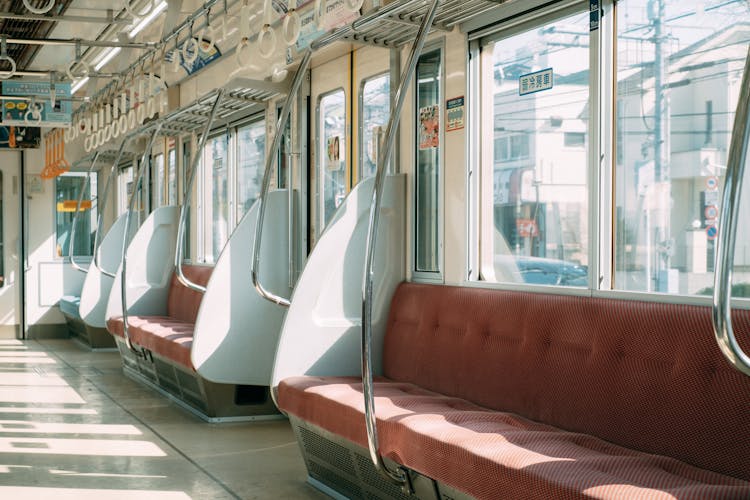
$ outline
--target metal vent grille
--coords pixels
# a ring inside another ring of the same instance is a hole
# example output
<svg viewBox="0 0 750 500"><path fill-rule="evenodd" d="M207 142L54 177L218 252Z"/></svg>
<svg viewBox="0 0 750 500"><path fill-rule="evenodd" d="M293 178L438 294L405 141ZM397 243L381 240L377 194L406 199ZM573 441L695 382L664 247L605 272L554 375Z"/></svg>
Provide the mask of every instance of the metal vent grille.
<svg viewBox="0 0 750 500"><path fill-rule="evenodd" d="M351 475L356 477L356 471L349 450L318 435L304 428L299 428L303 443L306 452L327 463Z"/></svg>
<svg viewBox="0 0 750 500"><path fill-rule="evenodd" d="M311 475L316 479L328 485L337 491L353 499L360 499L364 497L360 488L354 483L346 479L340 475L312 461L308 461L308 468Z"/></svg>
<svg viewBox="0 0 750 500"><path fill-rule="evenodd" d="M409 500L414 498L404 494L401 488L389 482L376 471L370 459L356 453L356 460L358 468L360 472L360 476L364 483L378 491L384 493L386 497L380 496L375 496L371 492L369 496L376 499L389 498L401 500Z"/></svg>

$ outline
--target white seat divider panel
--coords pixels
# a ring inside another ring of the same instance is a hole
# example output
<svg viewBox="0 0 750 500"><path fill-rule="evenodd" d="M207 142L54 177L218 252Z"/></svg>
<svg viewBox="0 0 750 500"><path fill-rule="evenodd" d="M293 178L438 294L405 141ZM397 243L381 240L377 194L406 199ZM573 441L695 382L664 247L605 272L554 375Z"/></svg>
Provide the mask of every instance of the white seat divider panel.
<svg viewBox="0 0 750 500"><path fill-rule="evenodd" d="M105 316L107 304L114 279L103 273L94 265L90 265L81 293L79 312L82 320L89 326L100 328L106 328L106 320ZM121 251L125 230L125 215L121 215L115 222L101 241L99 248L99 265L104 270L110 273L115 273L118 269L121 256ZM136 232L137 228L132 223L131 236Z"/></svg>
<svg viewBox="0 0 750 500"><path fill-rule="evenodd" d="M197 316L191 353L193 365L201 376L213 382L268 386L278 338L286 309L263 298L253 287L250 270L259 205L256 201L242 220L225 246L213 270ZM289 296L288 233L288 202L286 189L269 192L266 207L259 275L261 281L267 289L282 296Z"/></svg>
<svg viewBox="0 0 750 500"><path fill-rule="evenodd" d="M127 249L128 264L127 269L127 304L129 315L166 315L167 299L170 282L174 269L175 246L179 213L179 207L167 206L155 209L137 231ZM120 263L111 289L106 312L106 319L122 316L121 291L121 265Z"/></svg>
<svg viewBox="0 0 750 500"><path fill-rule="evenodd" d="M297 284L282 328L273 369L271 385L275 388L281 380L290 376L309 375L313 376L346 375L357 376L361 374L360 351L362 296L365 251L374 178L369 178L360 182L345 199L312 251ZM405 278L405 175L388 175L385 179L374 267L375 274L373 312L373 366L376 373L382 373L382 348L390 301L397 286Z"/></svg>

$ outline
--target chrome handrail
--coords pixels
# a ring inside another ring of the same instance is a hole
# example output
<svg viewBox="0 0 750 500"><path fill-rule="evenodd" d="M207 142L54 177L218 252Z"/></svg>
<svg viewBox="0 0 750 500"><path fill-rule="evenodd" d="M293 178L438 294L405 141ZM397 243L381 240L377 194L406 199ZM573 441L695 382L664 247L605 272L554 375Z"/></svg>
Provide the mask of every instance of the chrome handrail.
<svg viewBox="0 0 750 500"><path fill-rule="evenodd" d="M440 0L432 0L430 7L421 24L395 96L395 105L389 120L378 164L370 207L366 249L362 296L362 334L361 338L363 391L369 453L375 468L385 477L395 484L406 488L410 488L408 472L402 466L392 471L386 465L379 451L373 382L372 351L372 339L373 271L376 242L382 198L382 193L387 167L395 142L402 109L404 105L407 91L415 72L417 63L437 10Z"/></svg>
<svg viewBox="0 0 750 500"><path fill-rule="evenodd" d="M284 307L289 307L290 299L278 295L266 289L260 281L259 274L261 241L268 195L273 167L276 161L283 134L290 116L292 106L303 81L311 60L312 50L307 48L296 72L287 98L277 122L276 132L267 157L259 200L258 219L255 229L255 238L251 263L251 273L253 286L263 298ZM290 212L288 216L290 225L294 214ZM293 250L290 245L289 251L290 255ZM287 188L291 191L292 187L290 184ZM290 164L287 168L291 168Z"/></svg>
<svg viewBox="0 0 750 500"><path fill-rule="evenodd" d="M80 190L72 223L70 237L68 247L68 252L71 264L74 269L84 273L88 273L88 269L81 267L75 262L74 253L74 244L76 232L76 227L86 189L90 181L91 176L97 161L101 153L100 151L97 151L92 159L91 164Z"/></svg>
<svg viewBox="0 0 750 500"><path fill-rule="evenodd" d="M225 92L225 88L219 88L217 92L216 98L209 117L202 133L196 153L193 155L191 168L180 213L177 236L175 258L175 269L178 280L185 286L198 292L205 293L206 287L200 285L192 281L184 275L182 264L184 249L184 238L187 215L189 211L196 171L201 159L201 153L204 147L221 101Z"/></svg>
<svg viewBox="0 0 750 500"><path fill-rule="evenodd" d="M129 243L130 226L136 198L139 194L139 187L142 181L143 173L146 168L146 164L151 153L155 141L162 127L163 122L160 121L153 132L143 155L133 186L133 190L131 194L125 221L125 235L122 246L120 276L122 314L124 327L123 333L127 347L137 355L140 356L143 354L134 348L130 339L128 323L126 274L127 268L127 250Z"/></svg>
<svg viewBox="0 0 750 500"><path fill-rule="evenodd" d="M116 274L103 269L99 264L99 250L101 243L100 235L102 231L104 213L109 197L109 193L114 175L122 157L127 144L130 138L125 137L122 141L114 161L111 166L103 194L101 198L101 202L98 202L98 213L97 226L94 239L93 264L96 269L101 273L111 278L115 278Z"/></svg>
<svg viewBox="0 0 750 500"><path fill-rule="evenodd" d="M737 106L730 145L719 222L716 249L712 317L715 336L722 353L736 369L750 376L750 356L743 351L737 340L733 329L731 313L732 278L740 205L740 195L748 153L750 138L750 122L748 114L750 113L750 49L749 47Z"/></svg>

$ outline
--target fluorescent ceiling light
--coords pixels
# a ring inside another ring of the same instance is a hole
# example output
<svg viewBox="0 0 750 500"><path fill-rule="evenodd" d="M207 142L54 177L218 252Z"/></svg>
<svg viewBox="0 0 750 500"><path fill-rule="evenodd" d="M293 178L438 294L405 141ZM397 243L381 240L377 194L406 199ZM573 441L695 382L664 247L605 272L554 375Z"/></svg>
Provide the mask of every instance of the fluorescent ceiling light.
<svg viewBox="0 0 750 500"><path fill-rule="evenodd" d="M157 5L150 14L141 20L129 33L130 38L134 37L144 29L163 11L167 8L167 1L163 1Z"/></svg>
<svg viewBox="0 0 750 500"><path fill-rule="evenodd" d="M89 81L89 77L85 77L85 78L79 80L75 83L74 84L71 89L71 93L74 94L84 86Z"/></svg>
<svg viewBox="0 0 750 500"><path fill-rule="evenodd" d="M95 70L98 71L111 61L115 56L121 52L121 48L117 47L111 48L103 52L103 55L98 62L94 66Z"/></svg>

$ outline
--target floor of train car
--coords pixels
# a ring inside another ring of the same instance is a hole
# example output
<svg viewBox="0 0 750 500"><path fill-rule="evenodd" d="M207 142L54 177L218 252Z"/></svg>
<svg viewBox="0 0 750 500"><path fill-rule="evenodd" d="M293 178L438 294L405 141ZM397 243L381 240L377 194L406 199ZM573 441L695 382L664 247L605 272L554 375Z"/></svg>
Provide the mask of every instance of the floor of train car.
<svg viewBox="0 0 750 500"><path fill-rule="evenodd" d="M115 352L90 352L71 340L46 340L32 341L0 340L0 499L34 498L114 500L124 498L160 500L207 499L328 499L307 484L304 464L288 420L211 425L203 422L152 390L123 376L119 355Z"/></svg>

